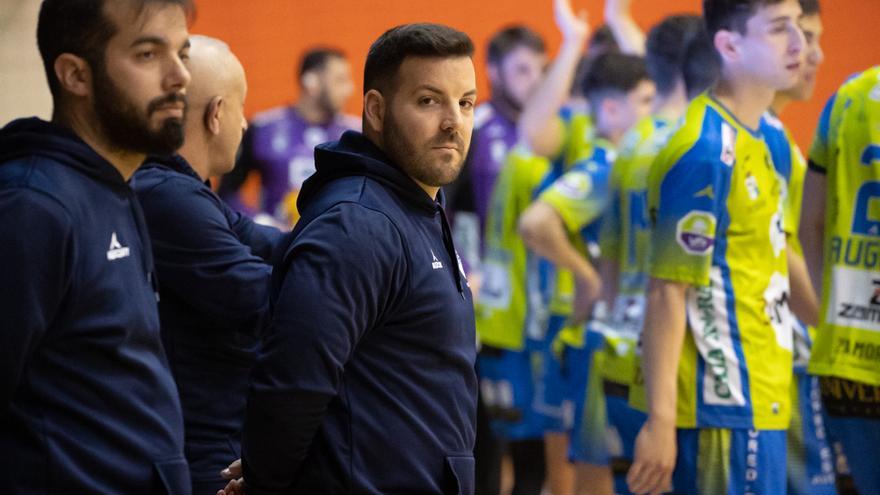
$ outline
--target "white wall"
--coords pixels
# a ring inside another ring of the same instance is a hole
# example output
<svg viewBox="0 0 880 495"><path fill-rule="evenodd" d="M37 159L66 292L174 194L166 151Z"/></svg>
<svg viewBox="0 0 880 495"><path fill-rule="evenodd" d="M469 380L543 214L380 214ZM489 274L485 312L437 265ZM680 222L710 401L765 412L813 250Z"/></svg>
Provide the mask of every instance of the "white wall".
<svg viewBox="0 0 880 495"><path fill-rule="evenodd" d="M36 41L36 29L40 0L0 0L0 127L15 118L34 115L49 119L51 113L51 97L45 77Z"/></svg>

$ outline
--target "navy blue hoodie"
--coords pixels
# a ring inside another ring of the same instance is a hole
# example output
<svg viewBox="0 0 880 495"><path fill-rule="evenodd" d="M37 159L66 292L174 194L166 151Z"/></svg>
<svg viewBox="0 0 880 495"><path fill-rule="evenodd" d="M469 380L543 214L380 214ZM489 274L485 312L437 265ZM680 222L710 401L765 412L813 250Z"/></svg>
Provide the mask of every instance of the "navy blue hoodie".
<svg viewBox="0 0 880 495"><path fill-rule="evenodd" d="M268 322L270 261L283 236L278 229L258 225L231 209L219 198L181 156L167 158L152 158L134 174L131 184L143 208L153 248L160 292L159 310L162 338L180 395L184 413L186 458L189 462L194 493L214 493L227 484L218 473L240 455L240 439L251 368L256 358L259 334Z"/></svg>
<svg viewBox="0 0 880 495"><path fill-rule="evenodd" d="M161 345L150 244L140 208L134 194L117 170L70 131L35 118L12 122L0 131L0 259L5 260L0 275L0 463L4 468L6 492L18 494L62 493L119 494L190 493L189 474L183 452L183 424L177 392Z"/></svg>
<svg viewBox="0 0 880 495"><path fill-rule="evenodd" d="M441 203L436 202L359 133L349 131L339 141L316 148L316 173L306 181L298 199L302 218L290 236L288 250L273 274L273 318L254 374L242 444L245 479L249 495L274 493L441 494L473 494L473 450L476 398L474 317L471 296L459 264Z"/></svg>

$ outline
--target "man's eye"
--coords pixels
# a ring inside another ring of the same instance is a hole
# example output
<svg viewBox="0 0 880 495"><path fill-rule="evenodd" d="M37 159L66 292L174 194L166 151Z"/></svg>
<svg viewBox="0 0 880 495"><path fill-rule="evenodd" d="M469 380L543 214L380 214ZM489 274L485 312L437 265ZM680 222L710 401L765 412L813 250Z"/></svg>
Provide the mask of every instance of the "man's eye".
<svg viewBox="0 0 880 495"><path fill-rule="evenodd" d="M432 104L436 102L436 99L432 97L424 97L419 100L420 105L428 105Z"/></svg>
<svg viewBox="0 0 880 495"><path fill-rule="evenodd" d="M474 104L472 101L468 100L463 100L460 102L460 106L463 108L468 109L473 108Z"/></svg>
<svg viewBox="0 0 880 495"><path fill-rule="evenodd" d="M138 57L143 60L150 60L154 58L155 58L155 52L153 51L145 51L138 54Z"/></svg>

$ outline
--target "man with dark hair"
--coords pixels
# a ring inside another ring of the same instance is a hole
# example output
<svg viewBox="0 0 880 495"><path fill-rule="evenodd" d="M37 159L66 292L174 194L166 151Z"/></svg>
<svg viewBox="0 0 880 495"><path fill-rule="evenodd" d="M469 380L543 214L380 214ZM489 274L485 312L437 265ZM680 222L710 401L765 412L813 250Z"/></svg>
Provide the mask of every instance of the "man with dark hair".
<svg viewBox="0 0 880 495"><path fill-rule="evenodd" d="M41 7L37 35L54 103L52 123L30 118L13 121L0 132L0 254L7 263L0 276L0 458L7 471L7 491L18 494L61 493L189 494L191 488L183 447L183 425L179 399L161 344L150 242L137 200L126 182L149 154L169 154L181 145L189 74L185 65L188 49L187 2L167 0L112 2L97 0L45 0Z"/></svg>
<svg viewBox="0 0 880 495"><path fill-rule="evenodd" d="M722 61L721 78L712 89L690 102L683 123L653 161L648 178L648 203L651 225L646 317L642 337L642 370L638 378L645 380L647 419L636 440L635 460L628 476L630 490L637 494L682 493L780 494L786 491L786 433L790 418L789 392L792 364L792 318L788 304L790 297L783 215L784 186L778 177L770 151L760 129L761 119L778 91L794 86L801 73L804 39L798 23L802 12L797 0L704 0L704 16L710 38Z"/></svg>
<svg viewBox="0 0 880 495"><path fill-rule="evenodd" d="M386 31L370 48L365 66L364 133L346 132L340 141L317 147L317 172L305 184L298 201L303 217L289 237L287 252L273 273L273 319L253 376L242 443L244 477L249 495L276 493L388 493L473 494L476 391L473 303L444 212L442 187L456 178L466 157L472 131L476 89L471 40L464 34L439 24L408 24Z"/></svg>
<svg viewBox="0 0 880 495"><path fill-rule="evenodd" d="M213 193L207 179L232 169L246 124L243 113L247 87L243 68L226 44L210 37L192 36L188 65L193 81L187 91L188 103L185 143L176 156L151 158L134 174L131 183L142 206L152 242L161 297L159 305L162 338L178 388L184 415L185 445L194 494L213 494L226 485L219 472L233 459L240 458L240 437L251 369L256 358L259 335L268 322L270 259L283 234L275 228L255 225L249 218L233 211Z"/></svg>
<svg viewBox="0 0 880 495"><path fill-rule="evenodd" d="M610 202L609 179L621 139L633 125L650 112L655 90L642 57L611 52L600 55L592 62L583 82L583 92L589 102L596 133L592 141L593 155L587 159L579 162L538 196L536 201L520 216L519 230L527 247L534 253L552 263L554 270L565 270L573 273L578 301L587 300L586 304L577 305L570 319L576 324L561 331L579 330L586 319L592 302L597 300L602 283L594 267L596 252L587 245L595 244L598 222ZM584 439L580 433L597 418L594 411L585 412L583 408L587 377L581 379L583 386L576 390L574 420L568 458L578 463L582 479L580 484L589 483L601 494L600 485L611 492L608 449L600 445L607 436L603 428L596 438ZM565 363L573 374L588 371L589 359Z"/></svg>
<svg viewBox="0 0 880 495"><path fill-rule="evenodd" d="M538 34L524 26L511 26L498 32L490 39L488 49L488 74L492 90L491 100L476 108L473 144L459 180L446 189L450 199L450 207L454 212L455 237L463 255L463 261L470 278L474 280L479 280L480 243L490 196L497 176L508 152L517 141L516 123L524 103L542 77L546 60L544 42Z"/></svg>
<svg viewBox="0 0 880 495"><path fill-rule="evenodd" d="M252 120L242 144L242 153L235 168L221 180L219 195L235 209L257 217L259 222L289 227L299 218L296 206L297 196L303 183L315 170L314 149L318 144L338 139L345 130L358 128L357 118L341 113L353 90L349 64L343 52L333 48L315 48L305 53L300 62L297 74L300 92L296 103L259 113ZM261 193L257 205L245 204L239 191L252 172L259 177Z"/></svg>

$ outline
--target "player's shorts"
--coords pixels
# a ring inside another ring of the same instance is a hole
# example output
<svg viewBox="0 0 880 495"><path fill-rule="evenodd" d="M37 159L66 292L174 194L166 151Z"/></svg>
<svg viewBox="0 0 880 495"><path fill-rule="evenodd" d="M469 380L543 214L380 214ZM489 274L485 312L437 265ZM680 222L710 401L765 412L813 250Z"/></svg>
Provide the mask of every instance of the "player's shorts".
<svg viewBox="0 0 880 495"><path fill-rule="evenodd" d="M833 377L821 377L820 381L823 404L826 409L826 426L830 438L841 444L851 475L859 494L880 494L880 427L880 386L874 386Z"/></svg>
<svg viewBox="0 0 880 495"><path fill-rule="evenodd" d="M587 376L582 379L576 407L575 423L572 429L569 456L570 460L597 465L610 465L614 472L618 493L625 493L625 476L633 457L635 439L646 418L645 414L630 407L628 400L628 385L606 379L605 365L615 358L613 349L608 346L604 336L590 332L588 336L588 347L593 349L587 368ZM599 336L590 338L590 334Z"/></svg>
<svg viewBox="0 0 880 495"><path fill-rule="evenodd" d="M677 434L678 442L678 456L673 476L674 494L679 495L752 495L773 495L784 494L786 489L786 430L762 430L705 428L701 429L679 429Z"/></svg>
<svg viewBox="0 0 880 495"><path fill-rule="evenodd" d="M500 349L484 345L477 358L477 371L480 381L480 390L493 432L502 439L513 441L542 438L545 428L545 420L543 415L537 413L534 407L535 393L535 378L537 371L543 366L541 353L527 350L519 351Z"/></svg>
<svg viewBox="0 0 880 495"><path fill-rule="evenodd" d="M805 370L796 368L793 378L791 391L792 407L792 417L788 435L788 495L837 495L834 453L828 440L818 378L807 375Z"/></svg>
<svg viewBox="0 0 880 495"><path fill-rule="evenodd" d="M564 376L560 359L555 355L551 344L565 325L567 318L563 316L550 316L545 340L539 344L533 344L533 348L542 354L542 365L536 378L535 387L536 391L534 407L537 413L543 417L546 432L566 432L573 426L574 408L569 392L568 385Z"/></svg>

